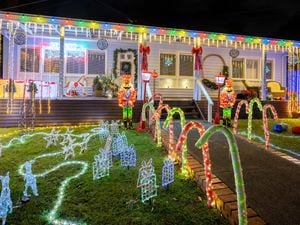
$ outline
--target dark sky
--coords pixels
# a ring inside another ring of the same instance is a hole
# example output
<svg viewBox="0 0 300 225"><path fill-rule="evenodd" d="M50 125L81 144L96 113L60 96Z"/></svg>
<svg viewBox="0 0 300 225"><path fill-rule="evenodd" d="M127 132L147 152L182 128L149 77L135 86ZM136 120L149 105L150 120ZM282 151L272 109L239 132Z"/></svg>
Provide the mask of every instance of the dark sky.
<svg viewBox="0 0 300 225"><path fill-rule="evenodd" d="M288 39L296 40L300 40L300 0L285 0L277 3L273 0L221 0L162 0L158 1L132 0L22 0L2 0L0 3L0 10L20 12L36 14L96 20L158 26L191 29L203 31L219 32L248 35ZM16 5L20 7L10 8ZM25 5L29 3L36 3L34 4Z"/></svg>

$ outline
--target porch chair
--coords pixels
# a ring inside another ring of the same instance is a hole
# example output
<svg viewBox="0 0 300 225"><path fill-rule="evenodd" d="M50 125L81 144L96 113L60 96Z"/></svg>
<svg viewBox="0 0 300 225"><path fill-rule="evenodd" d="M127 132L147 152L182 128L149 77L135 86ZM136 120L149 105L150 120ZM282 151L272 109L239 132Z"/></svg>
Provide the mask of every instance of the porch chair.
<svg viewBox="0 0 300 225"><path fill-rule="evenodd" d="M275 81L268 81L267 84L268 93L272 95L274 99L284 99L286 95L286 88L281 86L281 84L279 82Z"/></svg>

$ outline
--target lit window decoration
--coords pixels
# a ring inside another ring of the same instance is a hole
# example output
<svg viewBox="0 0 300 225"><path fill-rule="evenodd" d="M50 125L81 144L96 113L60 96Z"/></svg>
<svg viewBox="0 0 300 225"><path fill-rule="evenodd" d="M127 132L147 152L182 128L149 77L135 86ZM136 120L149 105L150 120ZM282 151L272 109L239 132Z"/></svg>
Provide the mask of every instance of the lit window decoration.
<svg viewBox="0 0 300 225"><path fill-rule="evenodd" d="M35 196L38 196L38 192L37 188L36 179L35 175L32 174L32 165L34 161L26 161L25 164L25 175L24 173L25 188L23 192L23 196L26 198L28 198L30 196L27 192L29 187L31 188L32 192Z"/></svg>
<svg viewBox="0 0 300 225"><path fill-rule="evenodd" d="M150 159L147 163L144 161L142 161L142 164L139 170L139 174L137 182L137 188L141 188L141 199L142 203L144 203L149 200L150 200L154 197L157 196L156 174L154 172L154 168L152 164L152 159Z"/></svg>
<svg viewBox="0 0 300 225"><path fill-rule="evenodd" d="M45 140L47 141L46 148L50 147L52 145L56 146L57 144L57 143L59 136L59 132L61 131L56 131L55 128L52 128L51 132L44 137Z"/></svg>
<svg viewBox="0 0 300 225"><path fill-rule="evenodd" d="M99 179L106 176L109 176L109 171L110 165L108 152L101 149L99 154L94 157L95 161L93 163L93 180Z"/></svg>
<svg viewBox="0 0 300 225"><path fill-rule="evenodd" d="M276 110L273 105L269 104L267 104L263 106L263 122L264 128L265 144L265 148L268 149L269 145L269 141L270 139L269 134L268 123L267 114L267 110L270 109L272 113L275 120L279 119L278 118L278 115Z"/></svg>
<svg viewBox="0 0 300 225"><path fill-rule="evenodd" d="M118 135L119 133L119 124L117 120L116 121L112 120L110 126L110 132L112 136Z"/></svg>
<svg viewBox="0 0 300 225"><path fill-rule="evenodd" d="M245 105L246 114L248 114L249 110L249 105L247 101L246 100L242 100L238 103L237 108L235 114L234 120L233 131L234 134L237 134L238 118L239 118L240 110L243 104L244 105Z"/></svg>
<svg viewBox="0 0 300 225"><path fill-rule="evenodd" d="M121 152L120 156L121 166L126 167L129 169L129 167L135 167L136 165L136 152L135 148L133 144L129 145L131 146L126 146L124 150L124 151Z"/></svg>
<svg viewBox="0 0 300 225"><path fill-rule="evenodd" d="M175 179L174 178L174 161L171 159L164 159L164 164L162 168L162 186L164 187L169 186L169 184L173 183Z"/></svg>
<svg viewBox="0 0 300 225"><path fill-rule="evenodd" d="M206 131L198 140L195 145L199 148L201 148L207 143L211 136L215 134L215 133L222 132L226 138L228 144L231 157L234 174L234 178L237 197L238 218L239 224L247 224L247 210L246 197L242 172L238 148L236 142L235 136L233 134L229 129L224 126L220 125L215 125L210 127L206 130Z"/></svg>
<svg viewBox="0 0 300 225"><path fill-rule="evenodd" d="M259 110L262 111L263 109L262 105L259 99L257 98L255 98L251 100L249 104L248 122L248 128L247 126L248 134L248 140L251 140L252 124L253 111L253 107L254 103L256 103Z"/></svg>
<svg viewBox="0 0 300 225"><path fill-rule="evenodd" d="M165 65L169 67L170 66L173 64L173 59L170 57L166 57L164 63Z"/></svg>
<svg viewBox="0 0 300 225"><path fill-rule="evenodd" d="M1 181L2 183L2 187L0 199L0 216L2 219L2 225L5 225L6 221L7 213L12 213L13 207L12 208L11 191L9 185L10 180L9 173L8 171L6 175L7 176L0 176Z"/></svg>

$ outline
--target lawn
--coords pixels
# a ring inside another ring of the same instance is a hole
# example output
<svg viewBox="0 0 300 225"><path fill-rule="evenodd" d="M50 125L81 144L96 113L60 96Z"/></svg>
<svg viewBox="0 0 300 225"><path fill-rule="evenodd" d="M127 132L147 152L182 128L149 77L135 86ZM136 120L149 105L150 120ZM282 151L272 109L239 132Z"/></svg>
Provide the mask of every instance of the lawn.
<svg viewBox="0 0 300 225"><path fill-rule="evenodd" d="M176 170L175 177L175 182L167 189L161 187L161 170L166 152L161 148L156 147L150 134L131 131L126 131L129 144L134 144L137 152L137 167L128 169L121 167L118 159L114 159L114 164L109 177L93 181L92 164L94 157L98 152L99 147L103 146L98 136L94 136L88 143L88 150L82 154L79 154L79 148L75 150L76 154L74 158L65 161L63 154L35 159L32 169L34 174L48 172L45 176L37 178L39 196L32 196L29 202L21 204L19 201L24 188L24 181L18 170L23 163L45 153L52 153L63 150L61 145L53 146L46 149L46 142L43 135L37 135L25 138L24 144L16 141L8 148L4 148L0 160L0 175L4 175L8 170L10 174L10 185L14 209L12 214L8 214L7 224L28 225L48 224L47 216L54 206L58 205L55 217L60 220L68 220L74 223L95 225L112 224L201 224L209 225L214 224L218 225L228 224L216 209L208 209L206 205L205 195L192 179L183 177ZM151 204L148 202L144 204L140 202L140 189L136 188L138 173L142 160L148 160L152 158L157 178L158 196L154 198ZM1 128L0 132L1 144L6 145L13 136L17 137L18 130ZM74 128L74 134L89 133L94 126L87 126ZM74 160L82 162L88 166L85 172L83 164L72 164L63 165L62 163L75 161ZM59 188L65 184L65 189L60 189L62 204L58 204ZM46 131L50 133L50 128L39 128L36 132ZM83 172L81 176L71 179L73 175ZM49 171L58 165L62 165L53 172ZM60 128L62 134L67 128ZM76 141L83 140L79 136ZM69 183L65 183L69 177Z"/></svg>
<svg viewBox="0 0 300 225"><path fill-rule="evenodd" d="M291 128L296 125L300 125L300 119L283 118L278 120L268 119L268 123L270 134L270 143L275 146L270 146L278 150L297 158L300 158L300 136L292 133ZM260 143L264 143L264 137L263 120L252 120L252 140ZM279 122L287 123L289 127L287 131L281 133L277 133L272 131L272 127L274 123L281 123ZM247 136L248 120L238 120L238 130L243 136Z"/></svg>

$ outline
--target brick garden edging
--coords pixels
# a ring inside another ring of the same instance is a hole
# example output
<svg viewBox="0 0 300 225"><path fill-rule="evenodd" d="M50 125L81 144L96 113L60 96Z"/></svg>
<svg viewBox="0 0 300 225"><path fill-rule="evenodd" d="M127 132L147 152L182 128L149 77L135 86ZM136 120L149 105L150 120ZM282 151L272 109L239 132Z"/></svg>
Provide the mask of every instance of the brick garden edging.
<svg viewBox="0 0 300 225"><path fill-rule="evenodd" d="M232 225L238 225L238 219L237 200L235 192L233 191L217 177L212 173L212 185L214 193L215 206L228 221ZM187 165L191 174L199 187L203 190L204 194L206 192L205 187L205 177L204 166L198 161L189 153L187 156ZM248 225L266 225L266 223L252 208L248 207L247 209ZM167 131L162 129L161 134L162 144L165 149L168 149L169 143L169 136ZM173 145L177 144L177 140L174 136L174 140L171 140ZM154 132L154 126L152 126L152 135ZM176 154L178 159L180 159L180 156Z"/></svg>

